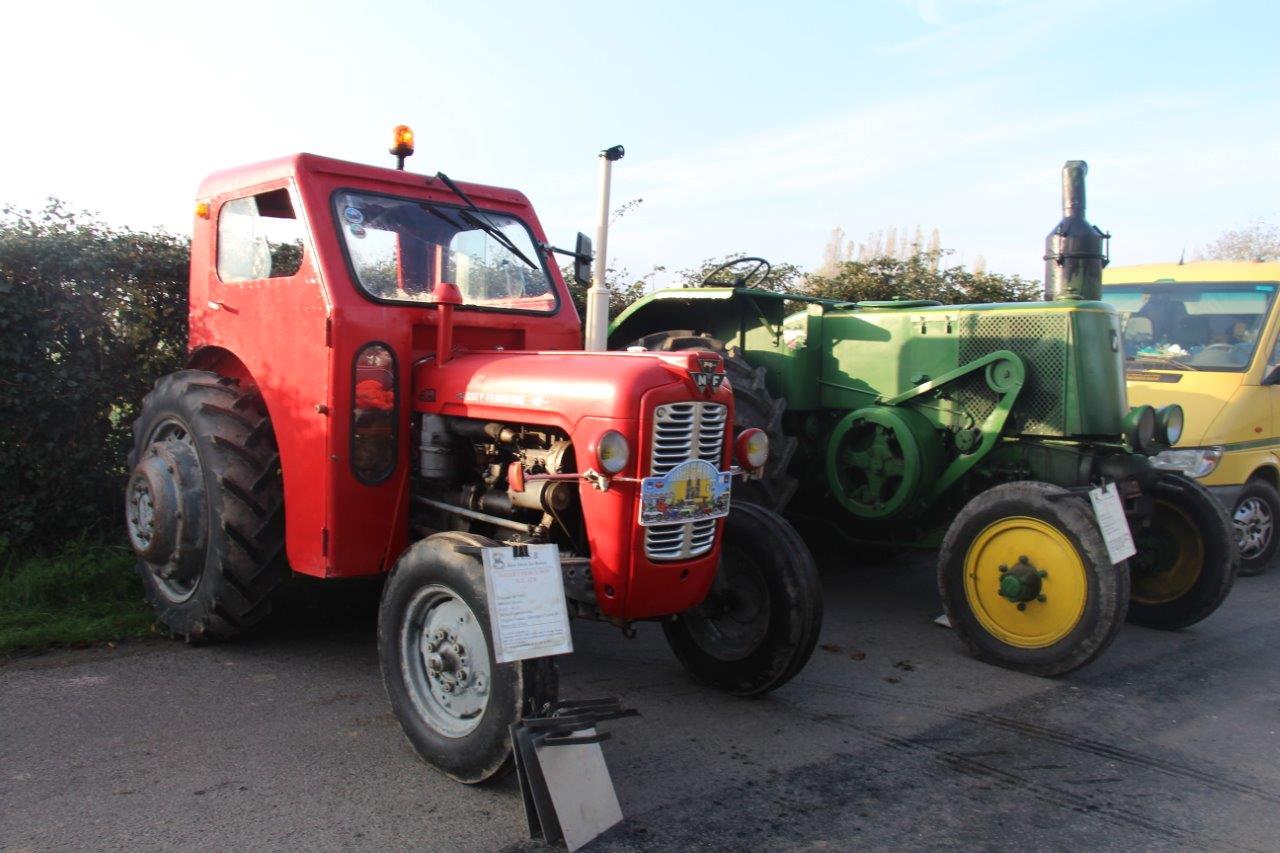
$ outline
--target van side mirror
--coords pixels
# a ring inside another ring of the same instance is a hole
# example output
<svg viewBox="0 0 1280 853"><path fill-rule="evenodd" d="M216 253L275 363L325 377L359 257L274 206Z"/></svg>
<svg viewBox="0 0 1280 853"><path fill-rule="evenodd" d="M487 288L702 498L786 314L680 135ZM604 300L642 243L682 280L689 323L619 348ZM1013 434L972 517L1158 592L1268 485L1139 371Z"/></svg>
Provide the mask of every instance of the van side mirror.
<svg viewBox="0 0 1280 853"><path fill-rule="evenodd" d="M574 279L579 285L586 286L590 284L591 278L591 269L593 258L593 245L591 239L579 231L577 238L574 256Z"/></svg>

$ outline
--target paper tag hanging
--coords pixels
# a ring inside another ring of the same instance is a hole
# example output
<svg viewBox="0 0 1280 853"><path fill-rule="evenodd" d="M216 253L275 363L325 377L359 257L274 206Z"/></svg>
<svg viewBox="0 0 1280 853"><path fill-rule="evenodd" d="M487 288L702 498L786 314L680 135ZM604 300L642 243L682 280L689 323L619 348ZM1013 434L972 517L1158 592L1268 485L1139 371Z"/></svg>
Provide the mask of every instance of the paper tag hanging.
<svg viewBox="0 0 1280 853"><path fill-rule="evenodd" d="M1128 522L1123 509L1115 483L1108 483L1103 486L1089 490L1089 497L1112 564L1117 564L1133 556L1137 553Z"/></svg>
<svg viewBox="0 0 1280 853"><path fill-rule="evenodd" d="M481 549L495 659L499 663L571 653L572 643L558 548L553 544L491 547Z"/></svg>

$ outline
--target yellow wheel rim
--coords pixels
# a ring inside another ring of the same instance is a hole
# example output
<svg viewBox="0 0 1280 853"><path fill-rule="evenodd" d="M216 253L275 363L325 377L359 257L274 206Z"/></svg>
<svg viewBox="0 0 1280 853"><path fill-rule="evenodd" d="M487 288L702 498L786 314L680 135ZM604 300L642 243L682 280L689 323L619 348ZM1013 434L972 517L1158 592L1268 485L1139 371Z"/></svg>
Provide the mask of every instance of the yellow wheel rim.
<svg viewBox="0 0 1280 853"><path fill-rule="evenodd" d="M1140 550L1151 552L1142 555L1132 576L1131 599L1142 604L1164 604L1180 598L1190 590L1199 578L1204 563L1205 547L1198 528L1187 513L1172 503L1157 500L1151 530L1138 542Z"/></svg>
<svg viewBox="0 0 1280 853"><path fill-rule="evenodd" d="M967 604L983 629L1002 642L1018 648L1032 649L1048 647L1070 634L1082 617L1088 600L1088 583L1084 559L1066 535L1050 523L1030 517L1009 517L990 524L972 542L966 554L964 568L964 586ZM1012 600L1008 595L1008 582L1004 578L1011 573L1028 578L1034 597L1023 601Z"/></svg>

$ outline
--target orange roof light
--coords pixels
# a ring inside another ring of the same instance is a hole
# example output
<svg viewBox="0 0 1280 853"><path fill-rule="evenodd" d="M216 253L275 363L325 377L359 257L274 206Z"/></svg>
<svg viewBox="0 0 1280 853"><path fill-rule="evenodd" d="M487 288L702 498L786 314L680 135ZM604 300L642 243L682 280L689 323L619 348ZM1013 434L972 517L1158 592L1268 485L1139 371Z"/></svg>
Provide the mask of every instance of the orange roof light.
<svg viewBox="0 0 1280 853"><path fill-rule="evenodd" d="M403 170L405 158L414 154L414 132L408 125L397 125L393 132L393 146L389 151L397 160L397 169Z"/></svg>
<svg viewBox="0 0 1280 853"><path fill-rule="evenodd" d="M209 218L211 210L209 202L205 201L198 201L195 206L195 214L198 218L205 219Z"/></svg>

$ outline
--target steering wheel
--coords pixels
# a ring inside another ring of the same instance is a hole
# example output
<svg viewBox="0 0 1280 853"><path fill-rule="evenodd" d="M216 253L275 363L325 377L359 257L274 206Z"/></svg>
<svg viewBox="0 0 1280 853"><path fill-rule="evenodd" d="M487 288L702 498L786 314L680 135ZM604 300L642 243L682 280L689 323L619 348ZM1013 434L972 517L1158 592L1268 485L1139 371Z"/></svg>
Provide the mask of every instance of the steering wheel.
<svg viewBox="0 0 1280 853"><path fill-rule="evenodd" d="M746 256L731 260L722 264L711 271L706 275L700 285L702 287L716 286L745 287L750 283L761 284L767 279L771 271L771 264L763 258L751 256ZM747 264L752 264L745 274L733 276L731 281L727 282L716 280L719 274L738 266Z"/></svg>

